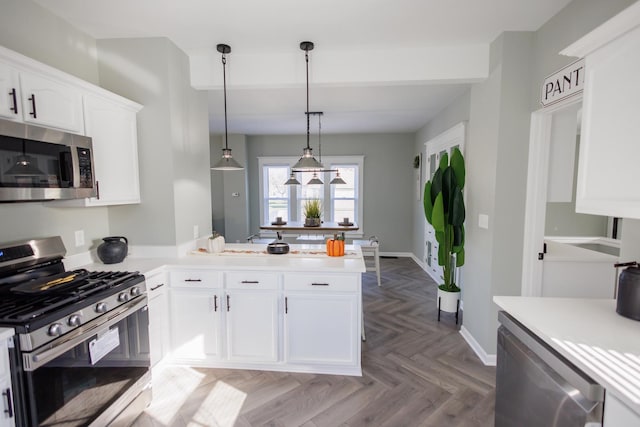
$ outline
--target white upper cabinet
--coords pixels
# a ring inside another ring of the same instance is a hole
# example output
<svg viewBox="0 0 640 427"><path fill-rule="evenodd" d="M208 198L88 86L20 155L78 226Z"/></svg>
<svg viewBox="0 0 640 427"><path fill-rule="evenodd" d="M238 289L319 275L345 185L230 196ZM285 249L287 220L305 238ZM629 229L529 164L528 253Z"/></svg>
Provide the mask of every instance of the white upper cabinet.
<svg viewBox="0 0 640 427"><path fill-rule="evenodd" d="M85 199L86 206L94 206L139 203L140 199L138 167L137 138L137 121L136 116L139 106L116 102L98 95L86 95L84 99L85 133L92 138L93 147L94 171L97 188L97 198Z"/></svg>
<svg viewBox="0 0 640 427"><path fill-rule="evenodd" d="M55 128L79 134L83 133L82 91L78 88L55 80L43 75L20 72L20 82L22 109L22 116L24 121L38 126Z"/></svg>
<svg viewBox="0 0 640 427"><path fill-rule="evenodd" d="M82 206L98 206L140 203L139 176L137 146L137 113L143 106L94 85L0 46L0 117L7 119L88 136L92 138L93 147L94 175L98 194L96 198L48 202L61 207Z"/></svg>
<svg viewBox="0 0 640 427"><path fill-rule="evenodd" d="M637 163L640 158L640 56L640 2L631 6L564 50L563 54L585 58L585 83L583 101L582 130L580 147L576 196L576 212L630 218L640 218L640 168Z"/></svg>
<svg viewBox="0 0 640 427"><path fill-rule="evenodd" d="M5 64L0 62L0 95L0 117L12 120L22 120L21 98L19 84L19 75L17 70Z"/></svg>

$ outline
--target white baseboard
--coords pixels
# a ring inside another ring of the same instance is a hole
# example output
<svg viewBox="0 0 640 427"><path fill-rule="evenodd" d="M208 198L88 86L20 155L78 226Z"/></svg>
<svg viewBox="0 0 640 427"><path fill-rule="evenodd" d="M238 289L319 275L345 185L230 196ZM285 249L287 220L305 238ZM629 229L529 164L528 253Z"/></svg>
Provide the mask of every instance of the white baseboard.
<svg viewBox="0 0 640 427"><path fill-rule="evenodd" d="M484 365L489 366L496 366L497 360L496 354L487 354L484 350L467 329L463 325L460 330L460 333L468 344L474 351Z"/></svg>
<svg viewBox="0 0 640 427"><path fill-rule="evenodd" d="M408 257L413 258L413 254L408 252L381 252L380 251L379 256L399 257Z"/></svg>

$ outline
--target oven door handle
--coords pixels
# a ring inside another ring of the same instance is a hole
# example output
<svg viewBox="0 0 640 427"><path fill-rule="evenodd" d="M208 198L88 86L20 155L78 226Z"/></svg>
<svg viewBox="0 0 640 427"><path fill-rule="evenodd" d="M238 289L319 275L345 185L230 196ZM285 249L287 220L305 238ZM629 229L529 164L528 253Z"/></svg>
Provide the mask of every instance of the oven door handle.
<svg viewBox="0 0 640 427"><path fill-rule="evenodd" d="M36 351L27 354L23 354L23 369L26 371L33 371L44 365L62 354L70 350L90 337L107 331L110 327L124 319L147 305L147 297L145 295L121 306L109 313L107 318L100 317L70 332L60 339Z"/></svg>

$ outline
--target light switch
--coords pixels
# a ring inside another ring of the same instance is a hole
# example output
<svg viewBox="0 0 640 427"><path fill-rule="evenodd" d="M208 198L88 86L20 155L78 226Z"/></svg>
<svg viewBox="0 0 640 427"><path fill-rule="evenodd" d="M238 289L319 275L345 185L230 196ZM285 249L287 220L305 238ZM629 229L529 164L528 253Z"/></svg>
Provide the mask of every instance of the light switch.
<svg viewBox="0 0 640 427"><path fill-rule="evenodd" d="M489 219L488 215L484 214L479 214L478 220L478 224L479 228L488 229L489 227Z"/></svg>
<svg viewBox="0 0 640 427"><path fill-rule="evenodd" d="M240 193L238 192L233 192L232 195L232 197L239 197L240 195Z"/></svg>

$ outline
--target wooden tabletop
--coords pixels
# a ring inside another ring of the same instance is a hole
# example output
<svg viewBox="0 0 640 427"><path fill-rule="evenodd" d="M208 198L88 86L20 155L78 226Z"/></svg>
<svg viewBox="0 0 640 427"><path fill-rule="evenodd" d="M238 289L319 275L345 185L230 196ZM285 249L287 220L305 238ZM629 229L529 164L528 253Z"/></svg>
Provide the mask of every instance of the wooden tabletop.
<svg viewBox="0 0 640 427"><path fill-rule="evenodd" d="M335 222L323 222L319 227L306 227L303 222L289 222L282 225L262 224L259 229L277 231L292 231L313 233L314 232L320 233L329 232L341 232L358 230L359 228L356 223L352 223L352 225L340 225Z"/></svg>

